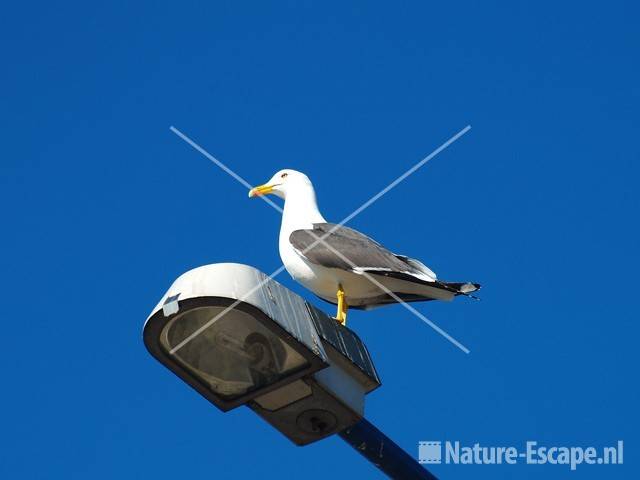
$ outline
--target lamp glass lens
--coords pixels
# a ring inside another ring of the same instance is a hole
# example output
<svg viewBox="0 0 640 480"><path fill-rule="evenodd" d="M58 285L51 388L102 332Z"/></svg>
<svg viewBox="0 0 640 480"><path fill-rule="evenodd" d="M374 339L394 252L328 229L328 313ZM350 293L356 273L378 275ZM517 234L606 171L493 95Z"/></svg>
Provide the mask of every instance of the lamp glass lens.
<svg viewBox="0 0 640 480"><path fill-rule="evenodd" d="M308 362L302 356L253 317L243 311L232 309L222 315L225 307L200 307L185 312L175 317L164 327L161 337L161 343L168 352L188 339L173 355L186 368L204 382L217 394L227 399L231 399L272 384L286 376L308 366ZM211 321L215 320L203 330L197 331Z"/></svg>

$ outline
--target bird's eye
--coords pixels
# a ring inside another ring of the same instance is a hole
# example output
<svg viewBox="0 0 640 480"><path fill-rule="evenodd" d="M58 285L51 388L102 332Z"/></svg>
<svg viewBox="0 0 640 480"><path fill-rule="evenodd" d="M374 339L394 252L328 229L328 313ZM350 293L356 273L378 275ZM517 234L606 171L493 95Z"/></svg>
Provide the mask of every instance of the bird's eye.
<svg viewBox="0 0 640 480"><path fill-rule="evenodd" d="M284 173L282 174L281 175L281 179L283 179L287 177L288 175L288 173Z"/></svg>

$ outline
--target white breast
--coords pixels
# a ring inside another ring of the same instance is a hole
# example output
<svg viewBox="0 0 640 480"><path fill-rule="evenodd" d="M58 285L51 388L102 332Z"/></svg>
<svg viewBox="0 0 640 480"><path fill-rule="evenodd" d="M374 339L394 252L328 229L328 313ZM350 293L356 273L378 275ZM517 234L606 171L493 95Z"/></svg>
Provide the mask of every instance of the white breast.
<svg viewBox="0 0 640 480"><path fill-rule="evenodd" d="M281 259L288 273L297 281L316 294L324 298L335 298L337 281L332 273L333 269L329 269L307 262L302 256L298 254L289 241L289 237L293 231L303 229L312 229L314 223L322 223L327 222L319 211L317 205L313 186L303 186L289 190L286 198L279 238L279 251Z"/></svg>

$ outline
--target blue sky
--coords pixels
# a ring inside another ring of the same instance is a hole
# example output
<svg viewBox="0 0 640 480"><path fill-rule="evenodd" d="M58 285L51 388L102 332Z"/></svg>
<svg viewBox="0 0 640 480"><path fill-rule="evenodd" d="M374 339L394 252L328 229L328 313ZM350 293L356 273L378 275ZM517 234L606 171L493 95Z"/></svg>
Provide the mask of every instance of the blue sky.
<svg viewBox="0 0 640 480"><path fill-rule="evenodd" d="M1 242L3 347L0 352L4 384L1 397L0 474L3 478L280 478L284 475L378 478L378 473L336 437L298 449L244 407L223 415L151 358L140 339L144 319L174 278L186 270L207 263L238 261L271 272L281 265L276 246L280 217L265 204L247 199L246 190L168 130L176 126L253 183L261 183L282 167L301 169L314 180L323 214L336 222L469 123L473 130L349 224L396 251L420 258L444 279L482 282L481 302L428 303L417 308L472 350L467 356L400 306L350 314L349 324L369 346L384 385L367 400L367 417L412 454L420 440L459 440L464 444L523 446L528 439L548 445L606 446L625 440L625 466L580 466L571 478L631 478L638 475L637 293L640 150L638 146L640 94L638 7L629 2L536 3L498 2L146 2L72 3L12 2L0 20L3 53L0 188L4 225ZM566 478L570 470L561 466L439 466L431 468L441 478ZM284 274L277 279L331 313L334 308L315 299Z"/></svg>

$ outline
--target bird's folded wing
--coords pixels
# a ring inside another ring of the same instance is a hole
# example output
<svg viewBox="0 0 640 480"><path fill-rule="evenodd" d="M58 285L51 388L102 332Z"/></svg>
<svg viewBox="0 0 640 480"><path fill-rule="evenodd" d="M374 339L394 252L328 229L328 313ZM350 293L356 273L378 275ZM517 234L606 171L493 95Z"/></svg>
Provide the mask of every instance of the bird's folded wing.
<svg viewBox="0 0 640 480"><path fill-rule="evenodd" d="M335 268L360 273L365 272L389 275L397 274L410 276L425 281L435 281L435 274L420 262L403 256L395 255L377 242L363 234L351 228L329 223L316 223L313 229L297 230L291 233L289 240L296 251L310 262L319 265L329 268Z"/></svg>

